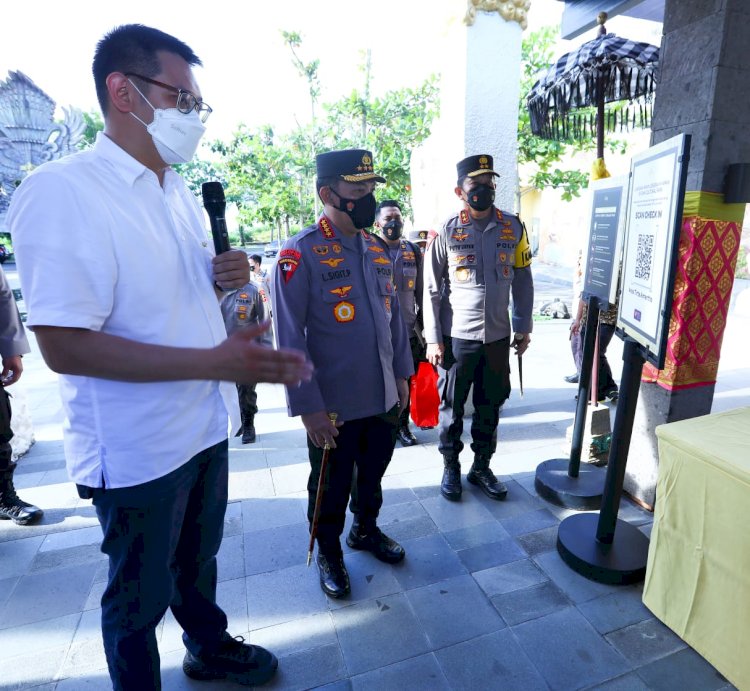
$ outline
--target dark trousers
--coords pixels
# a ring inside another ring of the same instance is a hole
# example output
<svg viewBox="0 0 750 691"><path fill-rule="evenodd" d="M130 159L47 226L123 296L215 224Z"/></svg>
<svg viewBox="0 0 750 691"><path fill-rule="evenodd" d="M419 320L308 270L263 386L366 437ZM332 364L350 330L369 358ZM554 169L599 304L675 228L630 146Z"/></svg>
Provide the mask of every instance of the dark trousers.
<svg viewBox="0 0 750 691"><path fill-rule="evenodd" d="M444 367L438 367L439 380L438 385L441 396L439 412L439 452L445 456L457 458L464 446L461 437L463 430L463 418L470 387L474 386L472 399L474 408L471 430L472 442L471 447L475 454L490 458L496 450L500 407L510 394L509 338L486 344L481 342L454 338L445 338Z"/></svg>
<svg viewBox="0 0 750 691"><path fill-rule="evenodd" d="M254 426L254 418L258 411L257 402L256 384L237 384L238 397L242 423L243 426Z"/></svg>
<svg viewBox="0 0 750 691"><path fill-rule="evenodd" d="M331 553L340 550L340 537L344 527L346 508L351 493L351 509L363 522L376 520L383 502L381 480L393 454L397 427L395 411L392 415L374 416L346 422L338 429L337 448L330 451L319 518L317 538L321 551ZM312 525L323 452L308 439L308 445L311 470L308 482L308 519ZM356 478L353 484L353 475L356 467Z"/></svg>
<svg viewBox="0 0 750 691"><path fill-rule="evenodd" d="M415 374L417 370L419 362L426 360L426 349L424 343L414 336L410 338L410 346ZM410 405L411 401L409 396L406 406L401 411L399 418L399 427L401 428L409 426L410 414ZM409 380L409 386L411 382L411 377Z"/></svg>
<svg viewBox="0 0 750 691"><path fill-rule="evenodd" d="M13 437L13 433L11 427L11 413L10 396L4 387L0 384L0 472L9 470L12 464L12 449L9 442Z"/></svg>
<svg viewBox="0 0 750 691"><path fill-rule="evenodd" d="M598 327L599 343L599 360L597 378L598 392L598 400L603 399L608 391L617 390L617 384L613 378L611 369L606 356L607 349L615 333L615 326L610 324L605 324L600 322ZM574 349L574 358L576 358L576 367L579 373L581 369L582 350L579 347L580 355L577 359ZM580 329L580 341L582 344L584 337L585 329Z"/></svg>
<svg viewBox="0 0 750 691"><path fill-rule="evenodd" d="M214 649L227 626L227 617L216 603L217 568L216 555L221 544L228 493L228 445L224 441L199 453L178 469L156 480L126 488L89 490L104 534L101 550L110 557L108 583L101 600L103 641L110 674L115 691L160 689L160 662L155 633L156 626L169 607L184 631L183 640L187 648L197 655Z"/></svg>

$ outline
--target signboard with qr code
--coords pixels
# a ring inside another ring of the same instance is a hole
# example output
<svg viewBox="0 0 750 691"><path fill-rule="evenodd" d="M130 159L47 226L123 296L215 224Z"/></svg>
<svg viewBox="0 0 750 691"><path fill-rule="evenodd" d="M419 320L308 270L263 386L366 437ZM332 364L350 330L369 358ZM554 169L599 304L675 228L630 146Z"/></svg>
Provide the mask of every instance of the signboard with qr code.
<svg viewBox="0 0 750 691"><path fill-rule="evenodd" d="M631 162L630 192L626 212L626 225L622 274L622 285L617 324L618 330L631 337L645 348L644 358L660 370L664 366L675 275L690 144L690 135L683 134L661 143L634 157Z"/></svg>
<svg viewBox="0 0 750 691"><path fill-rule="evenodd" d="M601 303L616 304L619 272L622 252L624 207L627 200L628 176L620 176L593 181L589 187L591 196L590 229L586 257L583 293L598 298L601 309L607 308Z"/></svg>

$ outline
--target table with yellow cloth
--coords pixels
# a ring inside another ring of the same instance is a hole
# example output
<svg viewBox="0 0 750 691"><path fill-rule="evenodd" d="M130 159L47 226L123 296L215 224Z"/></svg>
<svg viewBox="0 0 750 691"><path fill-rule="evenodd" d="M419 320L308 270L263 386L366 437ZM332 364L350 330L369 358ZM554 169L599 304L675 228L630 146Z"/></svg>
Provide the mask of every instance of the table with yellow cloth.
<svg viewBox="0 0 750 691"><path fill-rule="evenodd" d="M659 447L659 464L654 522L651 536L643 596L643 602L652 612L740 689L750 689L750 411L749 407L662 425L656 428Z"/></svg>

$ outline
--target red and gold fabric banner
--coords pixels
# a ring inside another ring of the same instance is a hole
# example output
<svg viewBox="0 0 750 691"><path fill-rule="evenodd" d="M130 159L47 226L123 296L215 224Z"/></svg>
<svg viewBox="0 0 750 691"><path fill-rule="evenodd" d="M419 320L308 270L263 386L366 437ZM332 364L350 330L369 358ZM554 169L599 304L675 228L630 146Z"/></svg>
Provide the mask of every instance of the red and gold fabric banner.
<svg viewBox="0 0 750 691"><path fill-rule="evenodd" d="M657 383L668 391L713 384L716 380L722 341L730 301L739 246L744 205L717 204L717 198L722 196L706 193L687 193L680 237L678 261L664 370L658 370L647 362L643 368L642 381ZM707 217L706 211L711 211L711 217Z"/></svg>

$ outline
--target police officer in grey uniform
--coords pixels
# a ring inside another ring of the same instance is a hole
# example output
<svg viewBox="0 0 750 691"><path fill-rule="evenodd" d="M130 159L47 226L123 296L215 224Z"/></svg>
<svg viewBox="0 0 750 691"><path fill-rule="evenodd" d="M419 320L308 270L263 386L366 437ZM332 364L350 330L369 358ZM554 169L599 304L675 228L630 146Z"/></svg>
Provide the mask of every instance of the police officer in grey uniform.
<svg viewBox="0 0 750 691"><path fill-rule="evenodd" d="M457 164L457 185L455 192L465 206L458 215L451 217L429 243L425 259L424 321L428 360L439 367L439 389L441 393L439 424L439 449L445 461L440 493L449 500L459 500L462 493L459 458L463 445L461 438L465 403L472 384L474 411L471 430L474 461L467 478L492 499L505 499L508 490L489 469L490 460L496 449L500 407L510 394L509 362L511 327L509 308L511 294L513 299L513 346L519 355L528 348L532 329L533 281L530 268L531 254L525 230L518 217L493 207L495 188L492 156L487 155L468 156ZM446 323L445 301L450 305L452 325Z"/></svg>
<svg viewBox="0 0 750 691"><path fill-rule="evenodd" d="M262 295L260 286L252 280L244 286L228 293L222 298L220 305L227 333L230 337L234 332L248 326L262 324L269 319L267 299ZM242 435L242 443L247 444L256 442L256 432L254 424L255 415L258 413L256 383L248 384L236 383L237 387L242 426L237 436ZM273 341L270 331L266 329L257 340L259 344L269 347L273 347Z"/></svg>
<svg viewBox="0 0 750 691"><path fill-rule="evenodd" d="M375 225L388 246L390 256L394 266L394 281L398 295L400 310L407 330L415 373L419 362L424 360L426 355L426 344L424 340L421 312L422 286L423 279L422 270L423 257L420 248L402 236L403 228L402 210L397 200L381 200L377 207ZM409 427L410 401L401 409L397 438L405 448L419 443Z"/></svg>
<svg viewBox="0 0 750 691"><path fill-rule="evenodd" d="M404 549L375 525L382 504L381 479L393 452L400 406L408 399L407 381L413 372L406 329L401 318L388 247L382 239L363 230L374 223L376 203L373 193L375 183L385 181L374 172L371 153L362 149L327 152L316 156L318 193L325 209L318 222L287 241L279 254L273 282L275 328L279 346L302 349L316 367L312 380L286 391L290 416L300 415L307 432L311 471L308 483L308 519L312 522L324 446L329 443L331 449L317 532L318 551L317 560L322 590L331 597L342 597L351 591L340 542L355 464L357 471L354 523L346 541L351 548L369 550L380 560L394 564L404 558ZM330 418L332 412L338 416L335 425Z"/></svg>
<svg viewBox="0 0 750 691"><path fill-rule="evenodd" d="M19 525L27 525L38 521L44 513L41 509L22 500L17 496L13 481L16 465L12 460L12 449L10 444L13 434L11 427L11 408L9 395L5 389L19 380L23 370L22 355L31 351L18 311L13 294L4 272L0 268L0 355L2 359L2 372L0 380L0 519L10 520Z"/></svg>

